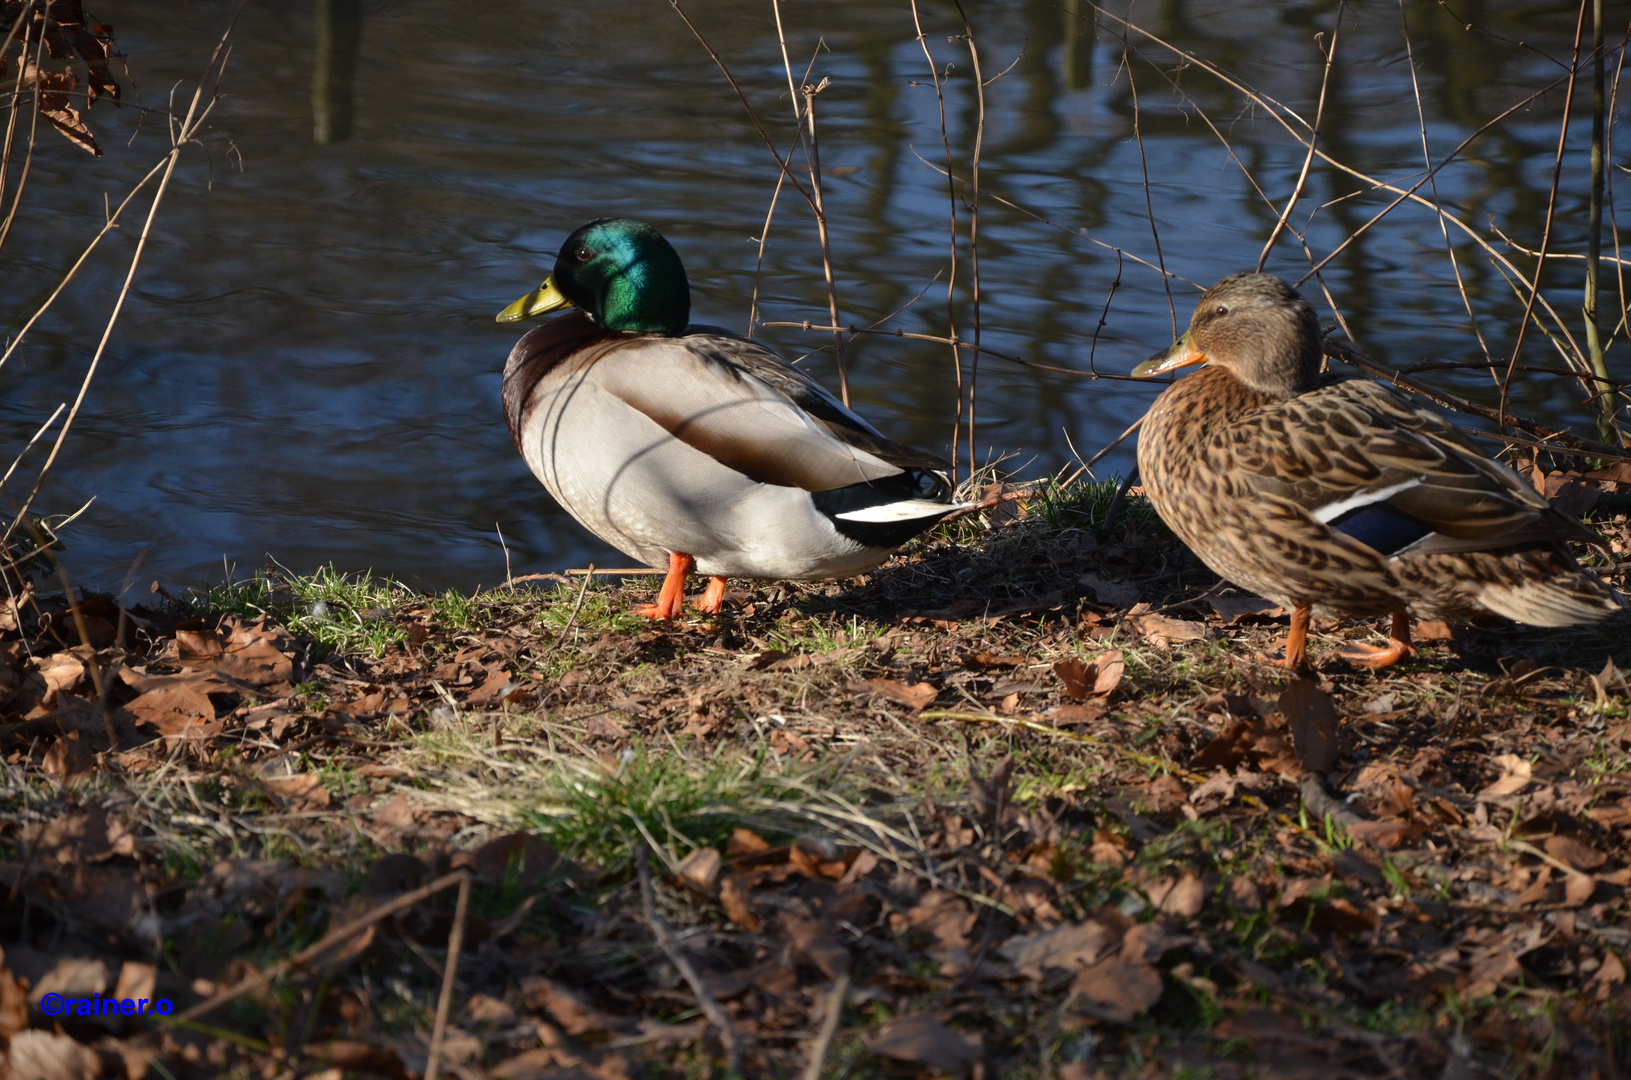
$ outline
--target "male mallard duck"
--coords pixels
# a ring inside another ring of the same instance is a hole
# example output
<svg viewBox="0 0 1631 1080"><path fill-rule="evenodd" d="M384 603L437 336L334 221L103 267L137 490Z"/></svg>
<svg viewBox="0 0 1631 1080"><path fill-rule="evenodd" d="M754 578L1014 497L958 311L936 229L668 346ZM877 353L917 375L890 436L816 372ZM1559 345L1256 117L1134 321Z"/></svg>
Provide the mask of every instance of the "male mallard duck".
<svg viewBox="0 0 1631 1080"><path fill-rule="evenodd" d="M534 474L577 521L615 548L667 573L657 603L636 608L642 614L670 620L681 610L685 577L692 569L712 577L699 608L710 613L720 609L727 577L822 579L861 574L954 510L944 460L888 440L811 379L762 345L715 327L689 324L690 294L684 265L654 227L629 219L598 219L578 229L563 243L550 278L496 316L505 323L569 307L577 309L529 332L511 350L503 377L503 400L510 433Z"/></svg>
<svg viewBox="0 0 1631 1080"><path fill-rule="evenodd" d="M1240 273L1225 278L1203 293L1187 332L1168 350L1138 366L1132 374L1145 377L1195 363L1208 366L1164 390L1142 422L1137 463L1145 490L1162 519L1215 573L1293 610L1284 663L1295 670L1304 666L1311 606L1318 605L1357 615L1391 615L1391 645L1386 649L1352 648L1344 656L1377 670L1412 654L1409 616L1463 617L1489 611L1524 623L1547 627L1599 621L1622 610L1618 594L1578 566L1564 542L1603 543L1591 529L1555 510L1509 467L1485 455L1463 432L1383 384L1360 378L1321 383L1321 331L1313 309L1297 292L1271 274Z"/></svg>

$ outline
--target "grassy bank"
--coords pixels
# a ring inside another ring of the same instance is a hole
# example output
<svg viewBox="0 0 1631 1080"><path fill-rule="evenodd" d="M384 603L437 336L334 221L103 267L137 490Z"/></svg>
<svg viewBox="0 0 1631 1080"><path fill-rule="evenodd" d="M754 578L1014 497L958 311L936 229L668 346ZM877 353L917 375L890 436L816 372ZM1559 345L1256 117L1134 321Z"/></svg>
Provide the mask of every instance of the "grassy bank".
<svg viewBox="0 0 1631 1080"><path fill-rule="evenodd" d="M626 613L656 580L565 577L467 595L432 596L338 573L268 577L125 612L104 598L36 600L11 613L4 749L0 1016L13 1061L66 1061L85 1075L332 1077L440 1075L506 1077L721 1076L732 1060L749 1076L1609 1076L1627 1058L1625 889L1631 882L1631 761L1623 632L1431 627L1419 660L1380 676L1347 668L1333 654L1342 639L1381 640L1380 625L1323 624L1312 640L1318 679L1293 682L1269 663L1286 616L1219 586L1133 498L1106 530L1113 485L1042 491L948 526L861 581L815 585L737 583L723 616L660 626ZM172 998L171 1019L47 1017L46 992L115 993ZM1631 544L1623 519L1603 520L1616 543ZM1598 561L1623 587L1618 555Z"/></svg>

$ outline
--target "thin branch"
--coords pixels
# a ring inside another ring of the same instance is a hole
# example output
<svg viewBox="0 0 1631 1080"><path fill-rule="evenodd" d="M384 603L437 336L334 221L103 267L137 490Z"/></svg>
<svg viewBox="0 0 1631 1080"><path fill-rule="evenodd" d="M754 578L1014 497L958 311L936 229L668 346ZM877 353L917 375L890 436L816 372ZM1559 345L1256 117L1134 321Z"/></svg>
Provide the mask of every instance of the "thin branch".
<svg viewBox="0 0 1631 1080"><path fill-rule="evenodd" d="M255 974L176 1015L172 1023L196 1019L243 995L262 988L291 971L299 968L386 918L452 886L469 880L466 870L458 870L443 876L413 891L405 893L328 933L316 943L302 950L293 957Z"/></svg>
<svg viewBox="0 0 1631 1080"><path fill-rule="evenodd" d="M685 23L720 70L746 110L750 121L777 163L783 175L815 210L815 202L811 195L791 172L789 163L780 156L768 132L764 127L744 92L723 60L690 19L677 0L668 0L671 6Z"/></svg>
<svg viewBox="0 0 1631 1080"><path fill-rule="evenodd" d="M1313 126L1307 141L1307 151L1293 190L1261 252L1256 266L1257 272L1262 272L1269 254L1279 234L1285 227L1306 183L1318 144L1330 77L1334 64L1343 16L1345 12L1346 0L1339 0L1330 45L1327 51Z"/></svg>
<svg viewBox="0 0 1631 1080"><path fill-rule="evenodd" d="M940 71L929 47L921 23L917 0L910 0L917 40L927 60L937 100L940 130L946 162L944 173L948 181L949 225L951 256L946 302L948 331L947 341L952 347L956 412L954 419L950 460L952 464L950 481L954 488L957 483L957 465L963 406L963 377L955 308L955 290L958 259L957 246L957 203L956 184L952 170L952 156L947 128L945 103Z"/></svg>
<svg viewBox="0 0 1631 1080"><path fill-rule="evenodd" d="M666 923L656 910L647 849L643 846L634 849L647 923L662 950L687 983L706 1017L718 1031L727 1056L726 1074L739 1074L741 1065L741 1043L728 1017L710 992L690 961L675 943Z"/></svg>
<svg viewBox="0 0 1631 1080"><path fill-rule="evenodd" d="M1429 172L1429 188L1433 204L1437 207L1441 205L1434 178L1431 174L1432 162L1427 133L1425 115L1416 68L1405 0L1398 0L1401 24L1417 113L1424 165ZM1492 358L1464 282L1457 257L1442 212L1436 216L1452 271L1475 337L1487 361Z"/></svg>
<svg viewBox="0 0 1631 1080"><path fill-rule="evenodd" d="M213 74L218 86L228 52L226 43L230 27L214 51L194 93L186 118L174 135L171 149L166 158L165 170L156 190L143 228L131 258L125 279L74 402L29 495L11 524L0 538L0 545L7 543L23 521L42 487L85 400L131 288L155 220L183 146L191 140L214 106L214 99L200 111L200 102Z"/></svg>
<svg viewBox="0 0 1631 1080"><path fill-rule="evenodd" d="M835 277L831 259L829 234L820 177L820 164L815 115L815 97L829 84L825 78L816 87L805 86L801 89L805 99L804 113L808 140L806 144L813 197L831 320L836 325L839 320ZM847 408L850 404L846 359L841 336L835 333L834 346L840 382L841 400Z"/></svg>
<svg viewBox="0 0 1631 1080"><path fill-rule="evenodd" d="M41 32L33 66L34 84L30 128L26 153L9 212L0 230L0 249L2 251L17 214L25 187L31 171L44 92L42 81L42 62L44 57L52 0L45 0L41 21ZM26 68L27 41L26 36L19 56L18 88L13 97L12 111L15 111ZM10 145L8 140L5 165L9 165Z"/></svg>
<svg viewBox="0 0 1631 1080"><path fill-rule="evenodd" d="M1142 186L1146 204L1147 217L1152 234L1157 261L1162 272L1162 280L1169 306L1173 337L1178 336L1176 311L1169 278L1166 274L1162 249L1152 203L1145 149L1141 134L1140 107L1125 35L1123 39L1123 69L1127 72L1133 105L1133 130L1138 148L1142 173Z"/></svg>
<svg viewBox="0 0 1631 1080"><path fill-rule="evenodd" d="M1503 421L1496 410L1425 385L1405 374L1331 338L1326 338L1322 344L1327 357L1339 360L1375 377L1410 390L1443 407L1530 432L1555 445L1546 447L1561 453L1583 453L1619 461L1631 461L1631 451L1576 436L1567 431L1551 429L1509 413ZM1490 436L1520 442L1526 442L1503 434Z"/></svg>
<svg viewBox="0 0 1631 1080"><path fill-rule="evenodd" d="M969 476L976 473L976 433L977 389L981 335L981 301L978 232L980 193L980 168L985 120L985 87L973 30L960 0L953 0L963 24L973 70L977 107L977 121L971 163L972 198L969 207L973 337L968 398L968 432Z"/></svg>
<svg viewBox="0 0 1631 1080"><path fill-rule="evenodd" d="M437 1080L442 1048L465 927L470 888L470 876L466 873L461 875L453 923L449 934L446 960L443 973L443 980L434 1020L432 1039L423 1076L424 1080Z"/></svg>
<svg viewBox="0 0 1631 1080"><path fill-rule="evenodd" d="M1539 255L1524 310L1510 356L1507 370L1501 381L1499 403L1500 416L1505 416L1511 378L1525 340L1529 322L1539 293L1546 257L1552 238L1555 213L1575 87L1586 13L1590 0L1581 0L1580 8L1563 107Z"/></svg>
<svg viewBox="0 0 1631 1080"><path fill-rule="evenodd" d="M825 1060L838 1030L848 993L851 975L844 971L835 982L825 1001L825 1011L819 1033L812 1047L801 1080L820 1080Z"/></svg>

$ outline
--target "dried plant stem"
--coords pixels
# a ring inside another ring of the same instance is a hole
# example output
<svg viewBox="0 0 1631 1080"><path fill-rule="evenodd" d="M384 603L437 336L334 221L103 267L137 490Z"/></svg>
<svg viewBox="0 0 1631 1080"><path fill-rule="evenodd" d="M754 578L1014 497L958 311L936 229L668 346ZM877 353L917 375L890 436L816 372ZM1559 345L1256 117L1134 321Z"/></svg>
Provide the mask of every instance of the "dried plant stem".
<svg viewBox="0 0 1631 1080"><path fill-rule="evenodd" d="M1345 0L1339 0L1331 36L1330 48L1326 51L1325 62L1313 125L1307 140L1307 151L1294 187L1259 256L1256 269L1261 272L1276 240L1286 226L1306 183L1318 144L1320 128L1322 123L1330 77L1334 64L1342 21L1346 5Z"/></svg>
<svg viewBox="0 0 1631 1080"><path fill-rule="evenodd" d="M118 206L107 218L104 225L86 247L55 288L19 330L0 357L0 367L10 358L32 328L73 280L103 238L116 228L119 218L138 193L142 191L153 177L165 169L169 159L165 157L155 164L143 178L135 185Z"/></svg>
<svg viewBox="0 0 1631 1080"><path fill-rule="evenodd" d="M1157 262L1162 274L1162 282L1168 302L1173 336L1176 340L1178 333L1178 321L1169 278L1166 271L1150 188L1146 154L1141 132L1141 111L1129 51L1124 33L1123 38L1123 69L1127 72L1133 108L1133 131L1140 156L1142 189L1145 198L1147 219L1150 226Z"/></svg>
<svg viewBox="0 0 1631 1080"><path fill-rule="evenodd" d="M0 230L0 251L4 246L17 214L30 172L36 144L38 125L44 91L41 81L42 64L47 37L44 29L49 23L52 0L45 0L41 23L41 32L33 67L35 79L27 150L9 211ZM14 115L21 90L24 73L28 66L26 62L27 41L26 36L18 58L19 69L17 89L14 93L12 107ZM9 131L4 162L0 162L0 173L9 167L11 145Z"/></svg>
<svg viewBox="0 0 1631 1080"><path fill-rule="evenodd" d="M950 459L952 464L950 479L953 486L957 485L957 465L963 407L963 373L956 320L955 293L958 260L957 245L957 206L956 183L952 170L952 157L947 126L945 101L941 73L929 47L921 23L917 0L910 0L917 41L927 60L938 106L939 126L946 162L944 172L948 182L949 233L951 256L946 297L947 341L951 346L954 372L954 386L956 406Z"/></svg>
<svg viewBox="0 0 1631 1080"><path fill-rule="evenodd" d="M835 279L830 252L830 239L820 177L820 161L815 116L815 99L828 83L824 78L816 87L804 86L802 92L805 100L804 113L806 127L813 206L815 210L829 304L829 313L833 324L837 325L839 321ZM841 400L847 408L850 404L846 357L841 333L834 332L834 347L839 376Z"/></svg>
<svg viewBox="0 0 1631 1080"><path fill-rule="evenodd" d="M583 571L583 582L576 599L568 620L554 644L553 648L556 652L561 648L576 622L590 585L596 572L595 564L590 564L588 568Z"/></svg>
<svg viewBox="0 0 1631 1080"><path fill-rule="evenodd" d="M726 1053L728 1074L739 1074L741 1065L741 1045L736 1033L724 1011L707 988L695 968L674 941L666 923L656 910L647 849L642 846L635 849L635 859L640 882L647 923L662 950L687 983L706 1017L717 1029Z"/></svg>
<svg viewBox="0 0 1631 1080"><path fill-rule="evenodd" d="M1591 440L1581 438L1566 431L1548 429L1542 425L1509 413L1504 418L1495 410L1420 383L1409 376L1339 342L1326 338L1323 344L1326 355L1351 365L1372 376L1405 388L1426 398L1443 407L1529 432L1554 445L1541 447L1563 453L1584 453L1616 460L1631 461L1631 452ZM1527 445L1534 445L1505 434L1498 437Z"/></svg>
<svg viewBox="0 0 1631 1080"><path fill-rule="evenodd" d="M1592 0L1593 28L1593 117L1590 156L1590 185L1586 266L1582 312L1589 361L1601 389L1609 378L1600 331L1598 311L1603 196L1605 183L1604 130L1605 105L1602 0ZM1613 393L1601 393L1599 397L1598 433L1601 440L1618 442L1613 421L1617 408Z"/></svg>
<svg viewBox="0 0 1631 1080"><path fill-rule="evenodd" d="M274 965L263 972L257 973L176 1015L173 1022L188 1021L207 1014L220 1006L267 985L346 941L386 918L454 885L468 882L468 873L461 870L440 877L424 886L404 894L329 932L321 939L289 959Z"/></svg>
<svg viewBox="0 0 1631 1080"><path fill-rule="evenodd" d="M470 876L465 872L460 878L454 918L449 935L442 985L437 1004L430 1047L423 1076L425 1080L437 1080L442 1048L465 926L470 888Z"/></svg>
<svg viewBox="0 0 1631 1080"><path fill-rule="evenodd" d="M849 325L836 328L850 334L870 334L951 345L960 350L977 351L1034 370L1052 372L1090 380L1104 379L1118 381L1126 381L1160 390L1167 384L1125 375L1087 371L1040 363L964 341L955 340L948 337L895 330L885 330ZM813 324L807 321L775 321L762 324L768 327L788 327L823 333L832 332L835 326Z"/></svg>
<svg viewBox="0 0 1631 1080"><path fill-rule="evenodd" d="M960 0L953 0L963 24L973 71L977 110L975 138L971 159L971 199L969 205L969 245L971 256L972 323L974 348L971 357L968 397L968 438L969 472L971 478L977 470L976 457L976 434L977 390L981 335L981 303L978 230L980 199L980 169L985 121L985 105L984 84L977 46L971 24Z"/></svg>
<svg viewBox="0 0 1631 1080"><path fill-rule="evenodd" d="M7 543L21 524L41 489L85 400L131 288L182 147L191 140L214 107L214 101L199 109L212 72L218 81L225 62L227 36L223 35L198 83L186 116L179 129L173 132L171 149L165 159L165 166L117 299L73 404L28 497L0 539L0 545Z"/></svg>
<svg viewBox="0 0 1631 1080"><path fill-rule="evenodd" d="M1540 249L1525 306L1509 358L1507 370L1501 380L1498 410L1500 418L1497 422L1504 424L1512 375L1523 346L1530 319L1540 292L1541 282L1546 266L1546 256L1552 240L1557 198L1560 185L1563 161L1580 57L1580 52L1587 8L1591 0L1581 0L1559 131Z"/></svg>
<svg viewBox="0 0 1631 1080"><path fill-rule="evenodd" d="M0 151L0 198L3 198L9 175L10 156L14 138L17 118L16 104L21 94L22 78L27 66L25 62L27 44L25 39L19 50L18 69L11 101L8 107L8 118L3 151ZM4 43L0 45L0 58L4 57L16 37L18 30L25 25L37 0L27 0L8 33Z"/></svg>
<svg viewBox="0 0 1631 1080"><path fill-rule="evenodd" d="M1612 261L1616 269L1616 281L1621 317L1616 334L1631 329L1631 308L1628 303L1624 269L1625 263L1622 256L1613 197L1613 170L1605 170L1605 192L1604 197L1609 213L1615 255ZM1609 94L1607 114L1609 119L1605 133L1604 146L1604 161L1612 161L1613 119L1616 113L1618 101L1618 90L1626 56L1626 46L1631 40L1631 26L1628 26L1626 37L1622 39L1618 53L1614 78Z"/></svg>
<svg viewBox="0 0 1631 1080"><path fill-rule="evenodd" d="M819 1080L826 1058L839 1027L850 984L850 973L844 972L835 982L825 1001L825 1011L819 1033L812 1047L801 1080Z"/></svg>
<svg viewBox="0 0 1631 1080"><path fill-rule="evenodd" d="M1408 18L1404 0L1399 0L1400 17L1418 119L1418 125L1423 154L1424 167L1429 171L1429 189L1433 205L1437 208L1441 206L1436 187L1436 180L1431 176L1432 166L1425 116L1417 74ZM1493 360L1469 296L1449 233L1444 214L1441 209L1435 216L1440 229L1451 268L1475 337L1486 360ZM1492 380L1494 375L1491 367Z"/></svg>

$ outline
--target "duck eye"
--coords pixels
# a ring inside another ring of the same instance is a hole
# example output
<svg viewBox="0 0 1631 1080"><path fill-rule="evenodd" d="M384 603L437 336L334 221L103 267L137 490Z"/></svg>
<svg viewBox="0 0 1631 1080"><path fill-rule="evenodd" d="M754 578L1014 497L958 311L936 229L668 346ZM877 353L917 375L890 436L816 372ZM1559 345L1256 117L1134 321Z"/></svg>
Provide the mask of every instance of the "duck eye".
<svg viewBox="0 0 1631 1080"><path fill-rule="evenodd" d="M1215 308L1214 315L1218 316L1222 316L1227 314L1229 310L1226 305L1220 305Z"/></svg>
<svg viewBox="0 0 1631 1080"><path fill-rule="evenodd" d="M593 252L585 246L580 246L575 253L575 257L581 262L585 262L590 261L593 257Z"/></svg>

